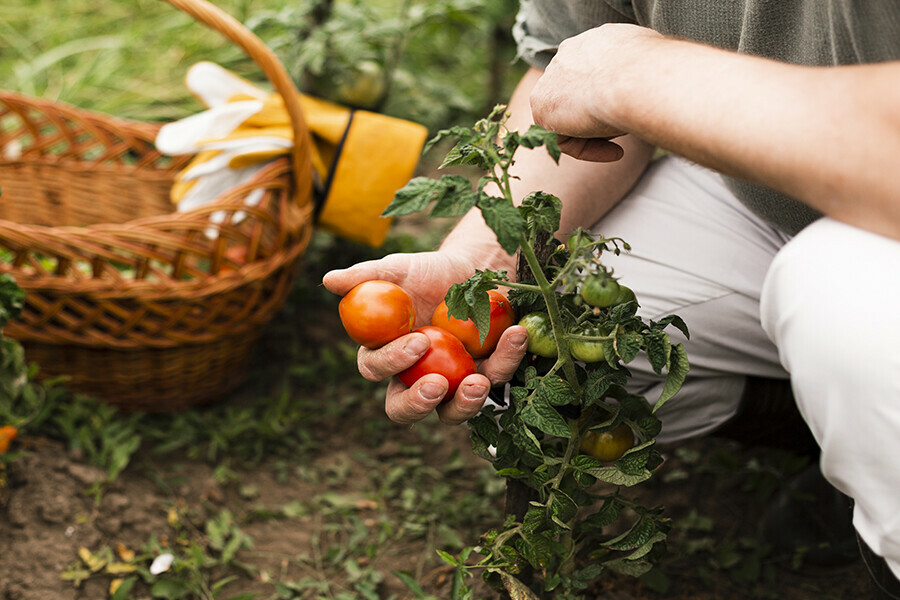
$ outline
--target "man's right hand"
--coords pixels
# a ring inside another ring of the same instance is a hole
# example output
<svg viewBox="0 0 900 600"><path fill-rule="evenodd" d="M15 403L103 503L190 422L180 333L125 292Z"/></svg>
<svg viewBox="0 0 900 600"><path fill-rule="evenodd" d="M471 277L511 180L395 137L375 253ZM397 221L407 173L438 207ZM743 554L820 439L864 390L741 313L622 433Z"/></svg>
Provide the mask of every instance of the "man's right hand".
<svg viewBox="0 0 900 600"><path fill-rule="evenodd" d="M523 327L513 326L505 331L494 353L478 364L479 372L464 379L454 397L443 402L449 384L443 376L435 374L426 375L407 388L394 376L413 365L429 349L430 341L423 333L412 333L401 337L374 351L361 346L358 353L358 368L363 377L373 382L392 378L387 390L385 411L394 422L409 424L419 421L436 409L442 421L448 424L459 424L476 415L483 404L491 387L510 380L524 355L527 344L527 333ZM367 280L379 279L390 281L404 288L412 297L416 314L416 327L429 324L433 312L453 283L461 282L474 273L476 266L472 261L441 251L410 254L394 254L378 260L363 262L348 268L328 272L322 282L329 291L343 296L356 285Z"/></svg>

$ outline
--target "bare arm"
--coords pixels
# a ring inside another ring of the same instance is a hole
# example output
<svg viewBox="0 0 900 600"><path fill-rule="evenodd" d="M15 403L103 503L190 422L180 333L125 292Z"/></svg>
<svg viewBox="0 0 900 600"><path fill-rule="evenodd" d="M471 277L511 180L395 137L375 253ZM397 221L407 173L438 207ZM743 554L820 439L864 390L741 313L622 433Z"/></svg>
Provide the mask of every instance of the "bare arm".
<svg viewBox="0 0 900 600"><path fill-rule="evenodd" d="M519 177L510 183L517 201L533 191L541 191L557 195L564 203L559 233L563 236L578 226L588 227L594 224L628 192L646 168L653 153L653 147L633 136L625 136L615 141L621 148L611 144L604 148L612 163L593 163L582 161L563 155L558 166L549 156L544 148L529 150L522 148L517 153L513 173ZM444 241L441 249L452 252L475 253L482 257L491 256L490 262L497 268L512 270L512 259L497 246L495 236L487 227L476 209L465 216ZM531 90L543 72L532 68L523 78L513 95L508 106L510 117L507 125L510 130L526 131L533 122L529 101Z"/></svg>
<svg viewBox="0 0 900 600"><path fill-rule="evenodd" d="M636 26L606 25L565 42L531 97L537 121L550 129L575 138L605 137L627 131L716 170L776 189L836 219L896 239L900 239L900 170L895 167L900 151L900 62L841 67L803 67L734 53L691 42L667 38ZM581 81L577 90L566 85Z"/></svg>

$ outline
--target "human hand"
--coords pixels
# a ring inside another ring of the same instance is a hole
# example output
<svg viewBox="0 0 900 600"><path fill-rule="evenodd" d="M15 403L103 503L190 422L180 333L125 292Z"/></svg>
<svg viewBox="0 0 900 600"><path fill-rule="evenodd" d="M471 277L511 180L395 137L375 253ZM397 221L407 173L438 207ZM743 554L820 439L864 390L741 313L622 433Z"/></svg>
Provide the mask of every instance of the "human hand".
<svg viewBox="0 0 900 600"><path fill-rule="evenodd" d="M395 422L409 424L419 421L435 410L442 421L448 424L459 424L476 415L481 408L491 387L511 379L525 352L528 334L522 326L512 326L505 331L492 355L477 363L479 372L464 378L453 398L442 402L448 388L448 381L440 374L428 374L407 388L394 376L412 366L431 346L428 337L420 333L410 333L374 350L361 347L358 353L358 370L369 381L381 381L391 378L387 391L385 409L388 416ZM409 254L394 254L378 260L363 262L346 269L331 271L324 276L323 283L328 290L339 295L344 295L357 284L367 280L380 279L390 281L404 288L412 297L416 315L416 327L429 324L434 310L443 299L450 286L465 279L473 273L476 267L470 260L444 251Z"/></svg>
<svg viewBox="0 0 900 600"><path fill-rule="evenodd" d="M611 162L623 157L623 149L611 140L626 133L616 118L620 98L615 93L617 81L628 76L628 64L634 57L643 55L651 45L665 38L651 29L628 24L605 24L562 42L555 56L533 88L530 97L532 112L535 123L558 134L558 144L563 152L579 159L597 162Z"/></svg>

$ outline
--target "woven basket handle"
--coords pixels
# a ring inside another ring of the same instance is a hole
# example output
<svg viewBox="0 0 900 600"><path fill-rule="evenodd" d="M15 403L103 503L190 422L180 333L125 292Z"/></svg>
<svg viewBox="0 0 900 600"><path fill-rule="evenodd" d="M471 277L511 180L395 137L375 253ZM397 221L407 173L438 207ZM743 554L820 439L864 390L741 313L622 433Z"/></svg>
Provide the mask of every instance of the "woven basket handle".
<svg viewBox="0 0 900 600"><path fill-rule="evenodd" d="M196 20L219 32L242 49L260 68L275 89L282 97L289 116L294 135L294 141L292 153L292 163L295 186L295 198L300 206L310 203L312 181L311 136L299 102L299 92L281 62L267 45L236 19L206 0L165 0L175 7L191 16Z"/></svg>

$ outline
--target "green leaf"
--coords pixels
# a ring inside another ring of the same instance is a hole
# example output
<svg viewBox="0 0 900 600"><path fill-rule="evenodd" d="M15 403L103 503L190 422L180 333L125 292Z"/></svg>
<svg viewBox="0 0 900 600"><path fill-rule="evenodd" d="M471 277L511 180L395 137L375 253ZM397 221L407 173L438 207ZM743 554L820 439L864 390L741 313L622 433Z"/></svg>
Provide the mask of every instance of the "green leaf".
<svg viewBox="0 0 900 600"><path fill-rule="evenodd" d="M496 445L499 438L499 428L496 421L493 417L482 412L469 420L468 424L471 428L474 434L478 435L490 445Z"/></svg>
<svg viewBox="0 0 900 600"><path fill-rule="evenodd" d="M561 153L558 143L557 134L549 131L537 125L532 125L524 134L520 135L519 142L521 146L528 148L534 148L542 145L546 147L548 154L558 163Z"/></svg>
<svg viewBox="0 0 900 600"><path fill-rule="evenodd" d="M621 457L615 461L615 465L619 470L627 475L638 476L644 474L651 450L655 442L654 439L630 449Z"/></svg>
<svg viewBox="0 0 900 600"><path fill-rule="evenodd" d="M628 363L636 357L643 344L643 336L636 332L632 332L624 331L620 328L614 340L615 353L620 357L623 362Z"/></svg>
<svg viewBox="0 0 900 600"><path fill-rule="evenodd" d="M651 321L651 327L656 328L664 328L670 324L674 326L684 334L686 338L690 339L690 334L687 325L681 318L676 315L670 315L658 321Z"/></svg>
<svg viewBox="0 0 900 600"><path fill-rule="evenodd" d="M648 516L641 516L627 531L604 544L608 549L623 551L630 551L641 547L653 537L656 532L656 520Z"/></svg>
<svg viewBox="0 0 900 600"><path fill-rule="evenodd" d="M553 406L562 406L570 404L575 399L575 395L574 391L569 383L563 379L557 376L547 376L541 378L536 390L536 398L541 401Z"/></svg>
<svg viewBox="0 0 900 600"><path fill-rule="evenodd" d="M520 416L523 421L528 424L549 435L565 438L569 437L570 433L570 429L564 418L548 403L536 397L535 400L521 410Z"/></svg>
<svg viewBox="0 0 900 600"><path fill-rule="evenodd" d="M458 175L446 175L437 180L425 177L415 177L405 186L396 192L394 199L381 215L385 217L400 216L422 211L432 202L437 202L431 214L435 217L455 217L463 215L476 204L478 196L473 189L468 179Z"/></svg>
<svg viewBox="0 0 900 600"><path fill-rule="evenodd" d="M628 486L632 486L645 481L650 478L652 474L649 470L645 469L639 473L633 474L629 474L624 472L614 465L608 465L586 455L580 455L573 458L571 463L572 468L578 469L584 473L602 481L613 485Z"/></svg>
<svg viewBox="0 0 900 600"><path fill-rule="evenodd" d="M668 335L660 330L652 330L644 335L645 351L652 368L658 374L662 374L663 369L668 368L671 349L671 343Z"/></svg>
<svg viewBox="0 0 900 600"><path fill-rule="evenodd" d="M491 306L488 291L497 288L496 281L505 281L507 277L505 272L485 271L479 270L465 281L451 286L445 297L449 315L459 320L472 320L478 329L481 343L483 343L490 330L490 320Z"/></svg>
<svg viewBox="0 0 900 600"><path fill-rule="evenodd" d="M526 532L533 533L538 531L544 527L546 522L546 508L542 505L533 501L522 520L523 528Z"/></svg>
<svg viewBox="0 0 900 600"><path fill-rule="evenodd" d="M525 229L525 224L517 208L504 198L498 198L482 193L478 200L477 204L488 227L494 232L501 247L511 256L516 252Z"/></svg>
<svg viewBox="0 0 900 600"><path fill-rule="evenodd" d="M619 518L623 507L622 503L617 497L613 496L605 499L603 503L597 511L587 516L584 520L581 525L584 530L589 531L593 530L600 531L616 522Z"/></svg>
<svg viewBox="0 0 900 600"><path fill-rule="evenodd" d="M135 577L128 577L119 585L114 594L113 593L109 600L126 600L130 597L130 593L138 578Z"/></svg>
<svg viewBox="0 0 900 600"><path fill-rule="evenodd" d="M451 149L438 168L442 169L449 166L475 166L484 171L490 170L492 162L489 156L482 150L473 144L466 142L460 142Z"/></svg>
<svg viewBox="0 0 900 600"><path fill-rule="evenodd" d="M623 559L617 559L603 563L607 568L619 574L634 577L639 577L650 571L653 567L652 563L640 560L636 561L632 561Z"/></svg>
<svg viewBox="0 0 900 600"><path fill-rule="evenodd" d="M439 549L435 550L439 556L443 561L452 566L458 566L459 562L456 558L447 552Z"/></svg>
<svg viewBox="0 0 900 600"><path fill-rule="evenodd" d="M574 518L578 510L578 505L573 499L561 490L559 489L553 491L553 497L550 507L551 515L555 516L561 521L566 524Z"/></svg>
<svg viewBox="0 0 900 600"><path fill-rule="evenodd" d="M561 201L556 196L542 192L532 192L525 197L518 209L525 223L527 233L533 235L540 230L554 235L559 228L562 205Z"/></svg>
<svg viewBox="0 0 900 600"><path fill-rule="evenodd" d="M589 369L584 389L584 395L586 406L604 399L611 386L615 385L619 386L623 386L628 382L627 370L614 367L605 362L593 363Z"/></svg>
<svg viewBox="0 0 900 600"><path fill-rule="evenodd" d="M652 409L655 413L664 403L670 399L681 389L690 368L686 352L682 344L675 344L671 349L669 365L666 380L660 397Z"/></svg>

